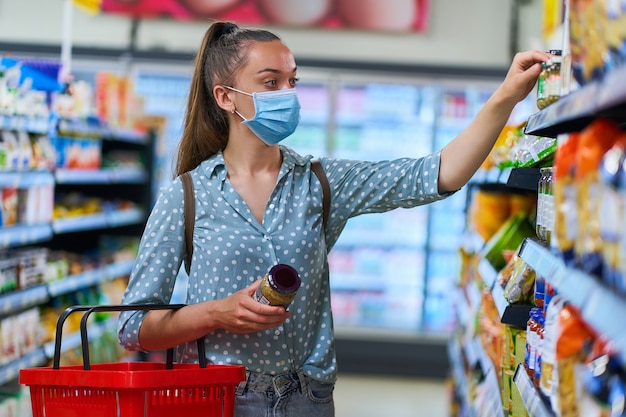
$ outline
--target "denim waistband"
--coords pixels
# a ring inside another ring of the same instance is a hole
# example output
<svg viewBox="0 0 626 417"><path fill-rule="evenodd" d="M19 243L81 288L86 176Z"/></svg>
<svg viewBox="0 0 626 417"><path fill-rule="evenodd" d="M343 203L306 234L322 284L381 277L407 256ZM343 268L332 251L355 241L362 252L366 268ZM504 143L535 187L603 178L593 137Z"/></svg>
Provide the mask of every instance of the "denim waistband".
<svg viewBox="0 0 626 417"><path fill-rule="evenodd" d="M276 392L279 396L297 389L302 390L306 385L305 375L300 371L275 375L246 371L246 380L241 382L236 389L236 395L242 395L247 388L254 391L271 392Z"/></svg>

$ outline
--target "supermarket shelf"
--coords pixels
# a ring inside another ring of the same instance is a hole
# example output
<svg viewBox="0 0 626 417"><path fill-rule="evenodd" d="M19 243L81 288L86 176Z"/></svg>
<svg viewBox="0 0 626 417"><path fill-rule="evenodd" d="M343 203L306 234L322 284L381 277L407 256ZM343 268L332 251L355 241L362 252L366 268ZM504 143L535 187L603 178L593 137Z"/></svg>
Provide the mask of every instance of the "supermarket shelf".
<svg viewBox="0 0 626 417"><path fill-rule="evenodd" d="M479 262L478 267L478 271L483 281L489 290L492 290L494 286L497 281L497 272L493 266L489 262L489 261L483 258Z"/></svg>
<svg viewBox="0 0 626 417"><path fill-rule="evenodd" d="M115 278L120 276L129 274L132 268L133 262L127 261L108 265L102 268L68 276L60 280L52 282L48 284L48 291L51 297L55 297L64 294L71 293L83 288L87 288Z"/></svg>
<svg viewBox="0 0 626 417"><path fill-rule="evenodd" d="M142 183L147 180L148 176L144 169L126 168L107 168L103 169L58 169L54 172L57 184L104 184L127 183Z"/></svg>
<svg viewBox="0 0 626 417"><path fill-rule="evenodd" d="M43 171L0 171L0 187L28 188L41 185L54 185L54 178L51 172L42 170Z"/></svg>
<svg viewBox="0 0 626 417"><path fill-rule="evenodd" d="M468 380L462 359L463 355L459 341L455 338L452 338L448 345L448 353L450 360L450 364L452 375L454 379L455 390L458 397L462 404L462 411L459 415L468 415L472 417L476 415L471 405L470 394L470 384Z"/></svg>
<svg viewBox="0 0 626 417"><path fill-rule="evenodd" d="M482 378L477 382L483 387L479 388L486 400L480 404L481 408L476 410L476 404L472 404L472 410L474 415L481 416L494 416L503 417L502 400L496 371L493 363L487 354L478 335L470 342L465 344L463 347L465 354L473 368L478 364L482 373Z"/></svg>
<svg viewBox="0 0 626 417"><path fill-rule="evenodd" d="M40 116L38 117L23 116L7 115L0 115L0 130L20 130L35 133L44 134L48 132L49 124L49 118Z"/></svg>
<svg viewBox="0 0 626 417"><path fill-rule="evenodd" d="M49 300L48 290L46 285L39 285L32 287L0 295L0 305L1 306L0 316L9 315L23 310L43 304Z"/></svg>
<svg viewBox="0 0 626 417"><path fill-rule="evenodd" d="M503 184L506 182L505 179L507 176L502 169L496 168L492 168L490 169L477 171L470 181L471 184L481 185L484 184Z"/></svg>
<svg viewBox="0 0 626 417"><path fill-rule="evenodd" d="M555 137L559 134L582 130L593 120L597 117L606 117L611 118L623 124L626 120L626 66L610 73L601 81L590 83L571 93L561 98L557 102L530 116L525 129L525 133L538 136Z"/></svg>
<svg viewBox="0 0 626 417"><path fill-rule="evenodd" d="M132 129L115 128L113 129L106 129L103 135L103 139L107 140L111 140L130 143L134 143L143 145L148 143L149 139L149 135L145 132Z"/></svg>
<svg viewBox="0 0 626 417"><path fill-rule="evenodd" d="M142 210L138 209L126 209L94 214L92 215L55 220L52 225L54 233L59 234L68 233L114 227L119 227L138 223L144 221L144 214Z"/></svg>
<svg viewBox="0 0 626 417"><path fill-rule="evenodd" d="M469 416L503 416L501 395L493 362L489 358L480 340L480 337L477 336L467 341L461 342L453 340L449 343L448 348L452 369L456 382L456 387L461 398L466 399L469 406L467 412ZM476 405L470 397L470 388L475 382L483 386L479 389L488 400L488 401L481 403L481 409L476 409ZM470 381L465 372L461 360L464 356L472 373L471 379L476 381Z"/></svg>
<svg viewBox="0 0 626 417"><path fill-rule="evenodd" d="M54 340L20 358L1 366L0 367L0 386L18 378L20 369L39 367L45 365L54 355ZM103 322L90 325L88 334L89 340L96 340L102 336L105 332L111 329L115 329L117 325L117 319L116 317ZM64 352L81 345L81 340L80 333L76 332L63 337L60 351Z"/></svg>
<svg viewBox="0 0 626 417"><path fill-rule="evenodd" d="M626 333L622 322L614 317L626 317L626 300L602 285L597 279L578 270L567 267L561 259L547 248L534 240L526 239L521 247L519 255L540 275L544 277L547 282L554 286L558 293L566 299L580 311L584 320L605 337L612 341L615 347L622 357L626 359Z"/></svg>
<svg viewBox="0 0 626 417"><path fill-rule="evenodd" d="M490 290L501 319L501 323L523 329L525 329L529 317L529 313L532 306L524 304L509 304L504 295L504 290L497 280L497 272L487 260L483 259L478 263L478 270L486 285Z"/></svg>
<svg viewBox="0 0 626 417"><path fill-rule="evenodd" d="M119 210L107 213L107 223L109 227L120 227L139 223L145 221L143 210L134 208L131 209Z"/></svg>
<svg viewBox="0 0 626 417"><path fill-rule="evenodd" d="M55 234L69 233L73 232L105 228L107 227L107 217L106 213L99 213L91 215L74 217L55 220L52 224L52 227Z"/></svg>
<svg viewBox="0 0 626 417"><path fill-rule="evenodd" d="M540 168L517 168L513 169L505 170L506 180L507 187L522 189L532 191L537 191L540 177ZM508 170L508 176L506 174Z"/></svg>
<svg viewBox="0 0 626 417"><path fill-rule="evenodd" d="M105 129L101 121L96 117L58 118L55 114L50 124L57 129L59 136L64 136L70 134L73 136L79 136L97 138L101 137L105 134Z"/></svg>
<svg viewBox="0 0 626 417"><path fill-rule="evenodd" d="M108 331L117 328L118 318L114 316L106 321L93 323L88 326L88 340L93 341L99 338ZM61 352L65 352L81 346L81 337L80 330L63 336L61 340ZM53 340L45 344L42 349L46 359L51 359L54 357L55 345L55 341Z"/></svg>
<svg viewBox="0 0 626 417"><path fill-rule="evenodd" d="M145 183L149 179L149 175L144 169L140 168L135 168L129 167L127 168L121 167L117 168L109 168L105 169L110 173L110 179L111 183L139 183Z"/></svg>
<svg viewBox="0 0 626 417"><path fill-rule="evenodd" d="M104 275L110 279L113 279L122 276L129 275L133 268L135 262L134 258L130 260L120 261L106 265L104 268Z"/></svg>
<svg viewBox="0 0 626 417"><path fill-rule="evenodd" d="M43 349L39 348L27 354L20 358L2 366L0 366L0 386L18 378L20 369L38 367L43 365L47 362L47 358Z"/></svg>
<svg viewBox="0 0 626 417"><path fill-rule="evenodd" d="M4 248L30 244L49 240L52 236L53 232L50 224L42 224L40 225L19 225L4 227L0 228L0 248Z"/></svg>
<svg viewBox="0 0 626 417"><path fill-rule="evenodd" d="M540 168L508 168L502 169L494 168L492 169L480 171L472 178L471 183L477 185L489 185L498 184L505 185L509 188L513 188L532 191L537 191L538 184L540 177Z"/></svg>
<svg viewBox="0 0 626 417"><path fill-rule="evenodd" d="M538 390L525 371L523 366L521 363L517 368L514 377L514 381L522 398L522 400L530 417L555 417L555 414L553 413L549 404L549 400Z"/></svg>
<svg viewBox="0 0 626 417"><path fill-rule="evenodd" d="M130 274L134 263L133 259L109 264L98 270L88 271L66 277L60 280L0 295L0 316L10 315L17 312L46 303L52 297L54 297L98 284L105 281L114 279L118 277Z"/></svg>

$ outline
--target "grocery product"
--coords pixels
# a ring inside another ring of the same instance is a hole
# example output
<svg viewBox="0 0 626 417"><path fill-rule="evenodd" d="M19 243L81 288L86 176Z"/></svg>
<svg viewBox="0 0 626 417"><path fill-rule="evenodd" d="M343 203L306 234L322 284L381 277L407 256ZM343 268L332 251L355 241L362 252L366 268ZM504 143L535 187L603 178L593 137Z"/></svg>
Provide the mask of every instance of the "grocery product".
<svg viewBox="0 0 626 417"><path fill-rule="evenodd" d="M615 145L603 156L600 166L599 192L600 196L599 209L599 237L602 243L602 248L601 252L603 265L601 278L609 287L626 295L626 283L624 279L626 271L621 266L619 245L624 238L626 222L624 218L625 202L619 190L625 187L622 183L624 178L622 173L626 159L626 133L619 136L615 141Z"/></svg>
<svg viewBox="0 0 626 417"><path fill-rule="evenodd" d="M578 83L582 85L594 80L602 80L606 74L623 65L626 58L626 33L623 29L626 21L626 9L621 1L600 1L570 0L569 17L568 21L569 27L569 45L571 49L573 75Z"/></svg>
<svg viewBox="0 0 626 417"><path fill-rule="evenodd" d="M537 212L535 224L535 230L538 238L549 244L554 230L554 209L555 205L554 201L553 178L553 169L549 167L539 169L541 174L538 186L537 203Z"/></svg>
<svg viewBox="0 0 626 417"><path fill-rule="evenodd" d="M281 305L286 307L293 299L296 295L301 283L299 275L293 267L285 264L277 264L272 267L264 277L261 283L254 294L254 299L259 302L270 305Z"/></svg>
<svg viewBox="0 0 626 417"><path fill-rule="evenodd" d="M500 228L485 245L481 251L481 256L488 261L498 271L502 269L507 263L504 257L503 252L507 250L514 250L518 248L526 237L534 237L534 229L531 225L527 213L519 213L511 216L507 222L503 224Z"/></svg>
<svg viewBox="0 0 626 417"><path fill-rule="evenodd" d="M547 104L547 92L546 85L548 77L548 62L542 62L541 65L541 71L538 78L537 83L536 100L536 104L539 109L545 108Z"/></svg>
<svg viewBox="0 0 626 417"><path fill-rule="evenodd" d="M470 211L471 221L477 233L486 241L490 239L510 217L510 195L505 192L494 190L476 190Z"/></svg>
<svg viewBox="0 0 626 417"><path fill-rule="evenodd" d="M566 264L574 264L574 245L578 231L578 222L575 177L576 158L580 137L580 133L575 133L559 137L559 144L556 152L554 172L555 226L554 235L551 241L551 246L559 250Z"/></svg>
<svg viewBox="0 0 626 417"><path fill-rule="evenodd" d="M595 119L581 134L576 156L576 171L575 176L577 188L577 207L578 223L585 226L579 228L574 248L575 255L578 263L583 270L598 277L602 276L602 266L601 253L603 244L600 235L600 164L605 154L613 145L615 141L621 133L621 129L618 123L607 119Z"/></svg>
<svg viewBox="0 0 626 417"><path fill-rule="evenodd" d="M582 319L578 311L570 305L565 304L559 312L555 345L555 362L552 383L554 394L550 397L552 408L560 417L577 417L584 414L580 414L582 388L580 385L582 380L581 376L585 370L585 364L588 350L584 349L596 338L594 333Z"/></svg>
<svg viewBox="0 0 626 417"><path fill-rule="evenodd" d="M535 271L522 259L518 257L515 268L504 289L504 296L507 301L512 304L521 303L529 303L533 297L534 284L535 280Z"/></svg>
<svg viewBox="0 0 626 417"><path fill-rule="evenodd" d="M550 59L550 64L547 70L547 82L546 93L548 105L552 104L558 101L561 95L560 86L561 88L561 80L560 80L562 56L562 50L551 50L549 51L553 56L551 60Z"/></svg>
<svg viewBox="0 0 626 417"><path fill-rule="evenodd" d="M537 81L536 104L539 109L543 109L557 101L560 97L561 83L560 77L561 69L561 50L550 50L548 51L553 57L548 61L541 64L541 71Z"/></svg>
<svg viewBox="0 0 626 417"><path fill-rule="evenodd" d="M556 138L540 137L529 135L522 135L511 149L511 155L512 165L517 168L527 168L537 166L548 161L549 158L553 156L556 149Z"/></svg>

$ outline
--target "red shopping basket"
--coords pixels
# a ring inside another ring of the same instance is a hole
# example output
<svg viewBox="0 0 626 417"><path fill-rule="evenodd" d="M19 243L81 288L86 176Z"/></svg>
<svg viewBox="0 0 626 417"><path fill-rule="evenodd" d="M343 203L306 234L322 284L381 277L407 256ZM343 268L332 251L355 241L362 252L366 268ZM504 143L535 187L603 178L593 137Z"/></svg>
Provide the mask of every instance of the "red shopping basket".
<svg viewBox="0 0 626 417"><path fill-rule="evenodd" d="M93 311L111 311L175 309L184 305L173 305L75 306L67 309L59 318L57 325L53 366L20 370L19 383L30 387L33 417L170 417L175 416L196 417L233 417L236 386L245 379L245 367L236 365L207 365L202 338L198 340L198 353L200 364L173 364L173 349L168 349L166 362L128 362L97 364L90 365L87 330L87 319ZM68 315L77 311L85 311L80 326L84 366L59 366L63 323Z"/></svg>

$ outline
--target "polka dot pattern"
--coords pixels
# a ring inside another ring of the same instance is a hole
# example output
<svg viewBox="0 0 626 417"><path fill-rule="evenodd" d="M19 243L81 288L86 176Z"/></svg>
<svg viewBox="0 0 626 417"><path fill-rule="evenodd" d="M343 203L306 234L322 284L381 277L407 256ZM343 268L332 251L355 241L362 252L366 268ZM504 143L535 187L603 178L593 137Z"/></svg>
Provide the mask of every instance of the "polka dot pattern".
<svg viewBox="0 0 626 417"><path fill-rule="evenodd" d="M282 146L283 160L277 184L268 202L263 221L260 225L227 179L223 158L220 153L205 161L191 173L196 193L196 214L194 234L194 251L187 291L187 303L196 303L222 299L244 288L260 278L276 263L286 263L297 269L302 279L302 285L295 300L289 305L292 315L281 327L250 334L235 334L220 330L208 334L205 339L208 360L218 364L240 364L252 371L274 374L302 369L308 376L321 381L335 381L336 373L327 253L334 244L349 218L362 214L388 211L400 207L409 208L446 197L436 193L440 154L433 154L421 159L401 159L393 161L371 162L329 159L320 159L331 185L331 210L326 236L322 231L322 195L320 183L310 169L310 156L303 157ZM180 179L162 188L148 220L123 303L169 303L175 280L185 255L183 207L183 193ZM138 334L145 312L121 314L119 330L120 343L130 350L139 350ZM194 340L178 348L179 360L190 363L198 359Z"/></svg>

